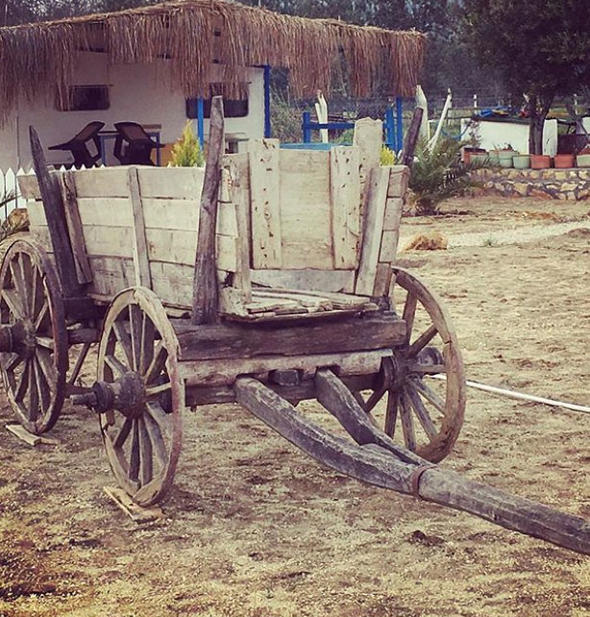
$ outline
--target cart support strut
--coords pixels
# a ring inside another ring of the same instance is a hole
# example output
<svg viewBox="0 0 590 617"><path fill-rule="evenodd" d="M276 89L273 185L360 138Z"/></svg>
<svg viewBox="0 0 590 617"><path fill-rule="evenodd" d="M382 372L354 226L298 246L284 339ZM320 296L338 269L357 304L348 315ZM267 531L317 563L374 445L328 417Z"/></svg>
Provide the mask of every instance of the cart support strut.
<svg viewBox="0 0 590 617"><path fill-rule="evenodd" d="M584 554L590 554L590 524L581 518L561 512L529 500L514 496L484 484L468 480L456 473L441 468L392 443L378 431L372 431L369 423L362 415L362 410L352 394L331 370L319 370L316 375L316 384L320 392L318 398L338 418L358 444L331 434L302 415L288 402L256 379L248 377L238 378L234 386L238 402L292 443L323 463L345 474L367 483L397 491L474 514L502 526L539 538Z"/></svg>

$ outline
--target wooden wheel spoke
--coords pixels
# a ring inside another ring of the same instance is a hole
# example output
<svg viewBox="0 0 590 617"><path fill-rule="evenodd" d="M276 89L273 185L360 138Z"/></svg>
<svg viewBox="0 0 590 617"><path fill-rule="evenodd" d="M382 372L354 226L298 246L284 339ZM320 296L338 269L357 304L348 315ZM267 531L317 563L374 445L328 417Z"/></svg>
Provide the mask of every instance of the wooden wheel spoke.
<svg viewBox="0 0 590 617"><path fill-rule="evenodd" d="M29 404L28 408L29 416L29 420L33 422L39 417L39 393L37 383L34 359L31 359L29 363L28 389L29 395Z"/></svg>
<svg viewBox="0 0 590 617"><path fill-rule="evenodd" d="M411 383L408 383L405 390L412 407L414 410L416 415L426 434L430 440L434 439L438 434L438 431L431 418L425 406L417 392L412 386Z"/></svg>
<svg viewBox="0 0 590 617"><path fill-rule="evenodd" d="M145 375L154 357L155 328L150 318L144 313L142 326L139 365L138 369L141 375Z"/></svg>
<svg viewBox="0 0 590 617"><path fill-rule="evenodd" d="M123 364L120 360L113 355L110 354L105 356L105 360L106 364L110 367L112 371L120 377L129 372L129 368Z"/></svg>
<svg viewBox="0 0 590 617"><path fill-rule="evenodd" d="M388 393L386 409L385 424L384 429L386 434L393 438L395 432L399 403L399 395L397 391L389 390Z"/></svg>
<svg viewBox="0 0 590 617"><path fill-rule="evenodd" d="M435 337L438 332L437 328L432 324L428 329L417 338L410 346L408 350L408 357L414 357Z"/></svg>
<svg viewBox="0 0 590 617"><path fill-rule="evenodd" d="M382 387L374 391L373 391L369 398L366 402L364 406L365 410L368 412L372 411L373 409L378 403L386 392L386 387Z"/></svg>
<svg viewBox="0 0 590 617"><path fill-rule="evenodd" d="M446 374L446 368L444 364L435 364L431 365L416 363L409 363L408 368L409 372L423 375Z"/></svg>
<svg viewBox="0 0 590 617"><path fill-rule="evenodd" d="M152 442L148 431L146 427L146 421L142 418L137 419L139 434L140 464L140 468L141 482L142 486L147 485L153 478L153 453Z"/></svg>
<svg viewBox="0 0 590 617"><path fill-rule="evenodd" d="M400 415L404 439L406 447L412 451L416 451L416 441L415 432L410 403L406 391L402 390L399 398L400 406Z"/></svg>
<svg viewBox="0 0 590 617"><path fill-rule="evenodd" d="M35 339L37 345L47 349L53 351L54 347L54 342L53 338L46 336L36 336Z"/></svg>
<svg viewBox="0 0 590 617"><path fill-rule="evenodd" d="M161 373L165 367L168 354L163 342L164 341L159 341L155 349L153 358L145 374L145 380L147 384L153 383Z"/></svg>
<svg viewBox="0 0 590 617"><path fill-rule="evenodd" d="M2 353L2 364L5 371L10 372L14 370L24 359L20 354L16 353Z"/></svg>
<svg viewBox="0 0 590 617"><path fill-rule="evenodd" d="M160 403L156 400L157 401L150 401L146 403L146 414L148 414L158 426L162 435L168 433L168 416L162 407Z"/></svg>
<svg viewBox="0 0 590 617"><path fill-rule="evenodd" d="M17 292L13 289L2 289L1 294L2 297L6 303L10 311L15 318L21 320L25 318L26 314L21 301L19 297Z"/></svg>
<svg viewBox="0 0 590 617"><path fill-rule="evenodd" d="M445 402L428 386L424 384L422 380L416 379L411 380L412 387L416 390L427 400L440 412L444 415L446 410Z"/></svg>
<svg viewBox="0 0 590 617"><path fill-rule="evenodd" d="M407 341L409 342L411 338L417 305L417 296L410 291L408 291L403 311L402 318L406 323L407 332L406 337Z"/></svg>
<svg viewBox="0 0 590 617"><path fill-rule="evenodd" d="M29 377L30 365L30 360L27 359L25 366L21 374L17 378L15 382L14 397L16 401L22 402L27 390Z"/></svg>
<svg viewBox="0 0 590 617"><path fill-rule="evenodd" d="M42 412L45 412L49 407L51 403L51 389L41 368L37 357L35 357L33 363L37 387L39 393Z"/></svg>
<svg viewBox="0 0 590 617"><path fill-rule="evenodd" d="M35 319L37 315L37 306L36 306L38 299L38 279L39 272L37 267L33 266L31 275L32 279L31 284L30 305L30 315L32 319Z"/></svg>
<svg viewBox="0 0 590 617"><path fill-rule="evenodd" d="M47 299L45 299L38 313L34 319L34 325L35 331L39 331L42 325L44 320L49 314L49 304Z"/></svg>
<svg viewBox="0 0 590 617"><path fill-rule="evenodd" d="M139 369L141 353L141 345L143 325L143 316L140 307L136 304L131 304L129 307L129 327L131 340L132 360L133 360L132 367L133 371L138 371Z"/></svg>
<svg viewBox="0 0 590 617"><path fill-rule="evenodd" d="M28 305L28 291L26 282L24 279L22 264L22 252L20 254L10 261L9 267L11 272L13 284L14 284L16 292L21 300L21 305L24 310L24 315L29 317L27 309Z"/></svg>
<svg viewBox="0 0 590 617"><path fill-rule="evenodd" d="M160 426L151 413L145 413L143 417L145 424L145 426L150 435L152 444L154 448L154 452L162 468L166 466L168 459L168 453L162 432Z"/></svg>
<svg viewBox="0 0 590 617"><path fill-rule="evenodd" d="M149 398L155 396L171 389L171 383L169 382L164 383L148 387L146 387L146 396Z"/></svg>
<svg viewBox="0 0 590 617"><path fill-rule="evenodd" d="M116 338L123 350L127 359L129 367L133 369L134 367L134 362L133 355L131 338L125 327L125 322L119 320L114 322L112 328Z"/></svg>
<svg viewBox="0 0 590 617"><path fill-rule="evenodd" d="M115 438L112 442L114 448L118 449L122 448L130 433L133 425L133 418L125 418L125 419Z"/></svg>
<svg viewBox="0 0 590 617"><path fill-rule="evenodd" d="M46 349L36 348L36 359L45 379L49 386L50 390L53 390L57 379L57 373L50 353Z"/></svg>
<svg viewBox="0 0 590 617"><path fill-rule="evenodd" d="M137 420L133 420L131 432L132 433L130 451L129 469L128 474L129 479L136 482L139 480L140 462L139 426Z"/></svg>

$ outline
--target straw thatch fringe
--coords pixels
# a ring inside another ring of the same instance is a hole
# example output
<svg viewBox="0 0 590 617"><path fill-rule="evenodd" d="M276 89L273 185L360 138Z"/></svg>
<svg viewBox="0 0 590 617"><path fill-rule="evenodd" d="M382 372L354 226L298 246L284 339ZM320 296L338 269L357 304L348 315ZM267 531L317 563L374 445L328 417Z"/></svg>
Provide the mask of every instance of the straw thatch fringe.
<svg viewBox="0 0 590 617"><path fill-rule="evenodd" d="M106 51L112 63L150 63L162 58L170 59L173 85L187 96L209 96L212 81L227 97L243 97L247 66L268 65L288 68L293 95L300 97L314 95L318 88L329 94L335 65L339 64L355 96L367 97L380 85L389 94L413 95L423 61L425 37L417 32L395 32L372 27L359 27L332 20L317 20L283 15L222 0L185 0L118 12L0 29L0 80L1 114L5 119L14 106L19 93L30 101L55 87L58 100L63 104L67 99L75 68L76 50Z"/></svg>

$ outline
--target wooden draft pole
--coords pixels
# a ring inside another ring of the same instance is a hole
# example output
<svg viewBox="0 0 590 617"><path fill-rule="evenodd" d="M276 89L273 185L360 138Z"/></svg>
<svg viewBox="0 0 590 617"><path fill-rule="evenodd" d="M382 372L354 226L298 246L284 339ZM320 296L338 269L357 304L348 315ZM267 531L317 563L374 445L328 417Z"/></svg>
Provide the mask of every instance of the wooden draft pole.
<svg viewBox="0 0 590 617"><path fill-rule="evenodd" d="M76 265L66 222L66 215L60 186L54 177L50 175L45 156L38 134L34 127L29 126L30 143L34 166L55 258L55 263L65 298L74 298L82 295L76 269Z"/></svg>
<svg viewBox="0 0 590 617"><path fill-rule="evenodd" d="M194 271L192 309L191 323L196 325L214 323L219 319L219 296L217 279L216 256L216 234L218 203L218 198L224 149L224 124L223 99L220 95L212 98L209 139L207 146L207 153L204 182L201 196L196 258Z"/></svg>
<svg viewBox="0 0 590 617"><path fill-rule="evenodd" d="M252 377L239 377L233 386L237 401L292 443L323 463L345 474L367 483L407 494L476 515L504 527L542 539L583 554L590 554L590 524L583 518L560 512L549 507L464 478L459 474L426 461L404 448L393 443L387 435L375 429L352 393L331 369L321 369L316 372L315 385L319 402L337 418L355 442L333 435L308 419L278 394Z"/></svg>

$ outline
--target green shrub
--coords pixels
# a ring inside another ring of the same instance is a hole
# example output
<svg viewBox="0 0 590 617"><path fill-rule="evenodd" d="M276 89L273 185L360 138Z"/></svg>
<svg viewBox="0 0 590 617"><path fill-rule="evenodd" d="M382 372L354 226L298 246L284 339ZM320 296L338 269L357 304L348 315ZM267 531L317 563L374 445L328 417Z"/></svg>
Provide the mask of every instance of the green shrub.
<svg viewBox="0 0 590 617"><path fill-rule="evenodd" d="M273 137L278 139L282 142L289 143L296 143L301 141L301 110L290 106L287 100L277 92L273 92L271 99L271 117L272 133Z"/></svg>
<svg viewBox="0 0 590 617"><path fill-rule="evenodd" d="M429 151L423 143L419 144L411 172L409 187L413 192L417 214L435 214L439 212L440 204L443 200L463 194L468 188L482 186L480 182L473 178L471 172L490 166L485 162L474 162L467 164L461 163L460 154L463 143L452 139L440 140L433 150Z"/></svg>
<svg viewBox="0 0 590 617"><path fill-rule="evenodd" d="M194 131L193 124L189 119L186 124L180 140L172 147L171 165L175 167L200 167L204 165L205 161L204 155L198 139Z"/></svg>

